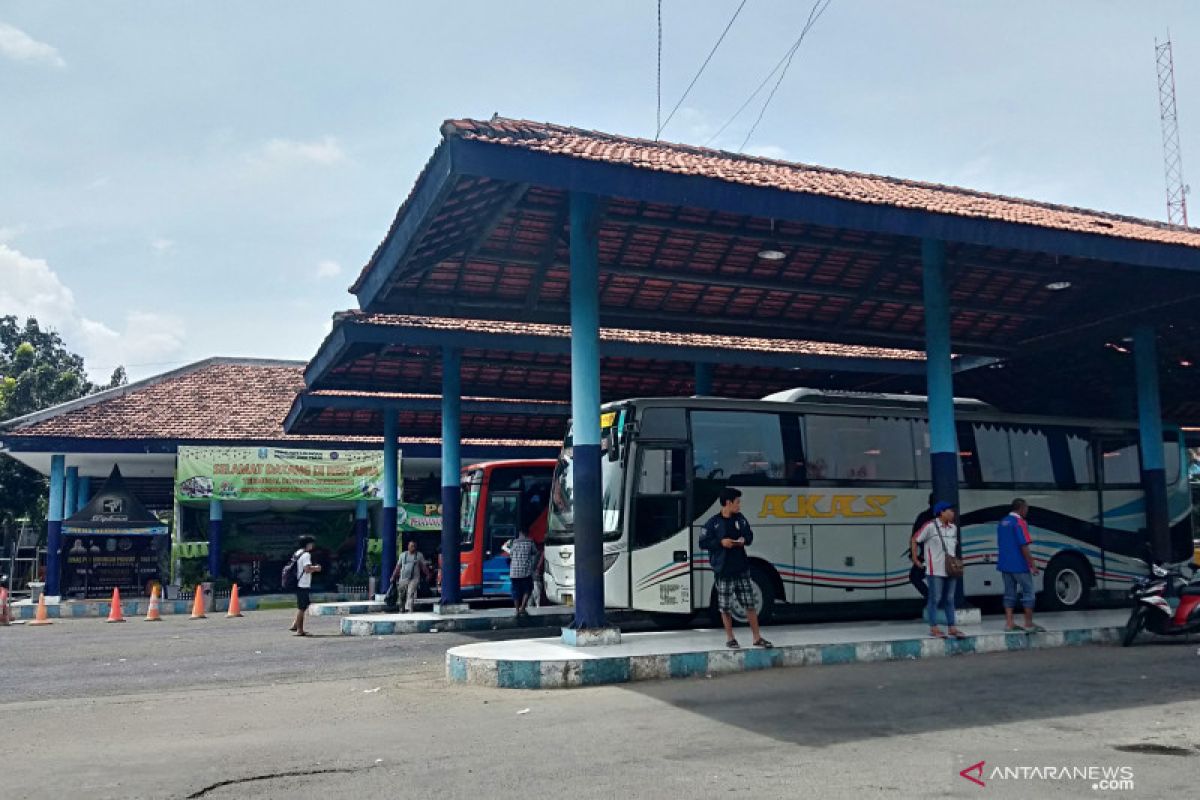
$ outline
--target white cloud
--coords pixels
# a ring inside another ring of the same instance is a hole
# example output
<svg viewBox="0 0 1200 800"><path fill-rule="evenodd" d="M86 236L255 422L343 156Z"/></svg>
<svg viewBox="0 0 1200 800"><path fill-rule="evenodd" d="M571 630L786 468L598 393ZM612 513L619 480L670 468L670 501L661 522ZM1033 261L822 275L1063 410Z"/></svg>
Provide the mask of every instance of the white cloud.
<svg viewBox="0 0 1200 800"><path fill-rule="evenodd" d="M322 166L330 166L346 161L346 155L336 138L332 136L326 136L318 140L310 141L301 141L279 138L271 139L249 156L249 160L253 163L268 165L285 165L308 164Z"/></svg>
<svg viewBox="0 0 1200 800"><path fill-rule="evenodd" d="M154 251L159 254L164 254L175 247L175 242L170 239L162 237L157 237L151 241L151 246Z"/></svg>
<svg viewBox="0 0 1200 800"><path fill-rule="evenodd" d="M45 63L60 68L66 67L66 63L57 50L52 46L33 38L23 31L9 24L0 22L0 54L14 61L23 62Z"/></svg>
<svg viewBox="0 0 1200 800"><path fill-rule="evenodd" d="M316 268L316 277L321 279L328 278L332 278L336 277L342 273L342 267L338 262L331 260L324 260L319 262Z"/></svg>
<svg viewBox="0 0 1200 800"><path fill-rule="evenodd" d="M186 333L184 322L179 318L163 314L133 310L127 313L121 330L84 316L78 307L73 293L43 259L30 257L0 242L0 314L14 314L21 318L33 316L45 327L57 330L68 347L84 357L92 381L106 381L115 365L126 364L132 379L159 371L151 365L178 359L183 350ZM132 365L148 365L141 369Z"/></svg>

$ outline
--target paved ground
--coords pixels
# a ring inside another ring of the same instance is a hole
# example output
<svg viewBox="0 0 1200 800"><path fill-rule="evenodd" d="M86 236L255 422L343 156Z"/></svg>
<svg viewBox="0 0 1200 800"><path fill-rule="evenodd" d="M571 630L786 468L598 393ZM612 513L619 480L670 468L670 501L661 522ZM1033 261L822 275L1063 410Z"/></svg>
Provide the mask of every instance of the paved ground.
<svg viewBox="0 0 1200 800"><path fill-rule="evenodd" d="M189 798L419 797L727 797L731 796L900 797L1191 797L1200 763L1200 662L1196 643L1151 644L1129 649L1095 647L891 663L793 669L706 679L557 691L491 690L445 684L444 648L486 636L447 634L357 638L336 636L336 619L313 621L319 636L304 640L287 636L284 612L258 612L243 619L108 625L95 620L68 620L43 629L0 628L0 713L8 737L0 767L0 798ZM1037 780L1030 768L1123 768L1132 769L1133 791L1092 789L1093 780ZM984 760L984 789L956 773ZM992 775L998 765L1025 779Z"/></svg>

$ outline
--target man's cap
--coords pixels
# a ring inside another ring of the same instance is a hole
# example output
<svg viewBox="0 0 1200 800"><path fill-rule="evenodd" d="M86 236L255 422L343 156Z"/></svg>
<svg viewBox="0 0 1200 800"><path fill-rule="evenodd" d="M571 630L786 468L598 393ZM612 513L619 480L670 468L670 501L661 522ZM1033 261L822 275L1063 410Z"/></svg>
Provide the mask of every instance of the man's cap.
<svg viewBox="0 0 1200 800"><path fill-rule="evenodd" d="M933 514L938 515L947 510L951 510L954 508L953 504L944 501L936 503L933 509Z"/></svg>

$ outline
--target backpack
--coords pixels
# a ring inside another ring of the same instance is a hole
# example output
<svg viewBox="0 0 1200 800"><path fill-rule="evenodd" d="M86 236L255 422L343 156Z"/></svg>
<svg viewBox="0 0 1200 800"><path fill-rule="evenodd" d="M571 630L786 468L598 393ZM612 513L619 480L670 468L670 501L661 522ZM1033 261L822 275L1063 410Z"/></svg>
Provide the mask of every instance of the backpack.
<svg viewBox="0 0 1200 800"><path fill-rule="evenodd" d="M298 559L304 550L298 550L288 559L283 568L281 574L281 586L285 589L295 589L298 583L297 568Z"/></svg>

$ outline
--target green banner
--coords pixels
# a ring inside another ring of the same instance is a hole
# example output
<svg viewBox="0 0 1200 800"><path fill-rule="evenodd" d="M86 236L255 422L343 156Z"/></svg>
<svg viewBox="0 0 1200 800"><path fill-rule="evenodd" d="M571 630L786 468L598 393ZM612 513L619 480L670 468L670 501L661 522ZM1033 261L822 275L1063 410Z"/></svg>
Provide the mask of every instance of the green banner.
<svg viewBox="0 0 1200 800"><path fill-rule="evenodd" d="M267 447L209 447L179 446L174 494L180 503L208 503L211 499L232 500L352 501L381 498L383 493L383 455L381 451L331 450Z"/></svg>
<svg viewBox="0 0 1200 800"><path fill-rule="evenodd" d="M402 532L415 532L440 531L442 526L441 511L441 504L415 504L408 503L397 506L397 531Z"/></svg>

